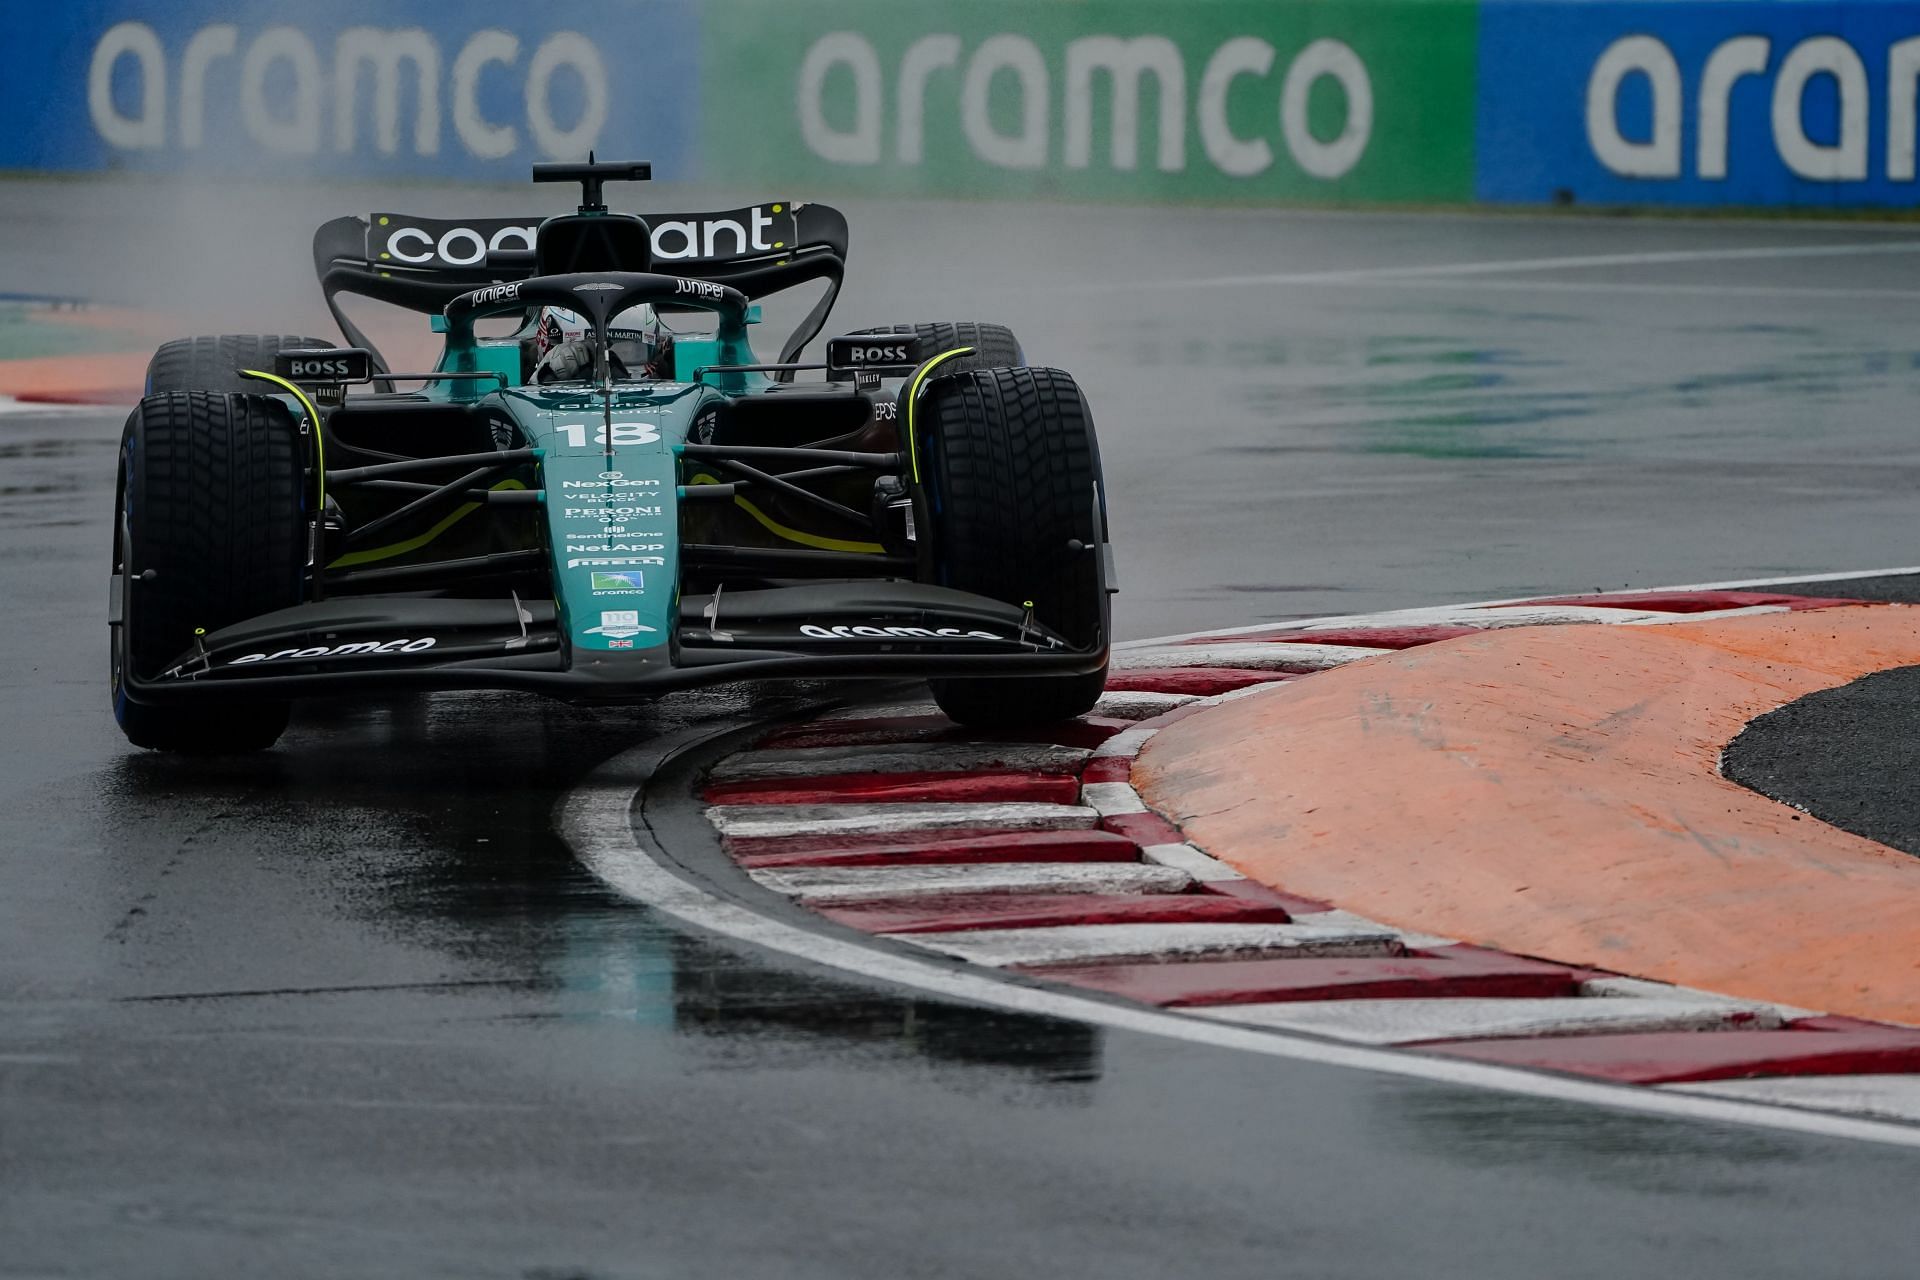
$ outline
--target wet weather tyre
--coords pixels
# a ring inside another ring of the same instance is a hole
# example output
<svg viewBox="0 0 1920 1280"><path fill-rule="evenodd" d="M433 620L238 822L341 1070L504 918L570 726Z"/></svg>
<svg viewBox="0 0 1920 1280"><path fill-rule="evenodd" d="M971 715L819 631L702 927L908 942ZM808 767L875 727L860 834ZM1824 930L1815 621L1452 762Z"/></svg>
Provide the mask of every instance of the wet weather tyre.
<svg viewBox="0 0 1920 1280"><path fill-rule="evenodd" d="M1106 651L1110 609L1101 570L1100 464L1092 419L1083 395L1068 373L1048 368L994 368L933 380L915 411L914 428L927 472L923 476L933 536L932 565L935 582L1032 609L1035 620L1079 648ZM1065 676L950 678L929 680L935 701L949 718L968 726L1001 727L1057 722L1091 710L1106 685L1105 660L1097 671Z"/></svg>
<svg viewBox="0 0 1920 1280"><path fill-rule="evenodd" d="M941 373L961 373L980 369L1024 366L1026 362L1024 351L1012 330L1002 325L978 322L934 322L890 326L857 331L861 334L911 334L921 339L923 356L929 358L942 352L961 347L972 347L974 353L944 361L938 366Z"/></svg>
<svg viewBox="0 0 1920 1280"><path fill-rule="evenodd" d="M158 349L148 365L146 392L149 396L166 392L197 390L240 393L265 391L271 384L241 376L244 369L272 372L274 353L284 349L309 348L317 349L334 348L338 343L295 335L221 335L188 338L167 342Z"/></svg>
<svg viewBox="0 0 1920 1280"><path fill-rule="evenodd" d="M134 746L197 754L237 753L268 748L287 727L288 703L208 701L187 704L142 702L127 688L126 672L151 680L190 654L196 635L300 603L305 596L306 524L303 512L304 464L295 422L282 402L267 396L178 392L146 397L130 416L122 442L114 559L119 621L110 626L111 680L115 718Z"/></svg>

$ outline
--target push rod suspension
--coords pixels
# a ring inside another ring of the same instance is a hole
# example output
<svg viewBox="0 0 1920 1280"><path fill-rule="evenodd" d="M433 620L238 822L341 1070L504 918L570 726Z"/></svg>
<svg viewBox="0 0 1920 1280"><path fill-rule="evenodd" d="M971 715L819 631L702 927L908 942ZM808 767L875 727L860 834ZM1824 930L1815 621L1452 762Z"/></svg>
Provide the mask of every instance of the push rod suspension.
<svg viewBox="0 0 1920 1280"><path fill-rule="evenodd" d="M872 526L872 517L775 475L769 474L732 458L714 458L707 461L717 468L739 474L755 485L770 488L863 528Z"/></svg>
<svg viewBox="0 0 1920 1280"><path fill-rule="evenodd" d="M326 478L329 486L350 485L369 479L390 477L450 466L476 466L499 467L538 460L540 453L532 448L415 459L330 471Z"/></svg>
<svg viewBox="0 0 1920 1280"><path fill-rule="evenodd" d="M751 489L754 485L751 480L679 486L680 501L731 501L739 491ZM812 468L781 474L781 479L794 481L863 472L864 468L837 465ZM372 484L400 484L405 482L368 482Z"/></svg>
<svg viewBox="0 0 1920 1280"><path fill-rule="evenodd" d="M535 549L497 553L418 564L342 571L328 575L325 582L334 590L368 588L383 590L403 589L412 586L438 586L450 581L543 570L548 562L546 552Z"/></svg>
<svg viewBox="0 0 1920 1280"><path fill-rule="evenodd" d="M752 548L704 544L687 544L681 550L683 566L690 569L758 571L768 576L805 576L820 575L889 576L900 572L911 573L915 565L914 557L893 555L776 548Z"/></svg>
<svg viewBox="0 0 1920 1280"><path fill-rule="evenodd" d="M767 446L725 446L686 444L679 447L683 457L716 461L730 459L766 462L790 461L841 465L867 470L895 471L904 464L904 455L900 453L875 453L800 447L791 448Z"/></svg>
<svg viewBox="0 0 1920 1280"><path fill-rule="evenodd" d="M544 500L544 490L467 489L461 496L468 500L496 505L532 505ZM376 480L363 481L353 487L396 492L431 493L443 487L429 483L398 480Z"/></svg>
<svg viewBox="0 0 1920 1280"><path fill-rule="evenodd" d="M479 467L454 480L439 486L394 510L348 532L344 542L349 546L364 542L399 523L463 496L467 489L476 485L485 488L487 481L497 476L501 468L495 467Z"/></svg>

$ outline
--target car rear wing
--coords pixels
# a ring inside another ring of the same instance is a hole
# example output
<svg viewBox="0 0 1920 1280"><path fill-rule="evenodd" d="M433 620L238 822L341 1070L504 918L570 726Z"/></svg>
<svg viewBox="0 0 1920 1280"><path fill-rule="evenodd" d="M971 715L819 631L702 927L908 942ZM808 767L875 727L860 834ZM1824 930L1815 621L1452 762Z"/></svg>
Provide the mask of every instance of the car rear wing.
<svg viewBox="0 0 1920 1280"><path fill-rule="evenodd" d="M339 294L360 295L422 313L438 313L454 298L486 284L524 279L534 274L534 252L542 220L537 218L432 219L393 213L377 213L368 218L350 216L333 219L316 230L313 243L315 269L330 312L350 345L373 351L381 372L388 367L366 335L344 314L337 301ZM724 212L642 215L650 230L654 261L648 264L606 264L605 269L664 270L727 284L755 299L814 280L825 280L828 288L783 346L780 361L791 363L824 326L842 285L848 248L848 223L839 210L819 204L776 201Z"/></svg>

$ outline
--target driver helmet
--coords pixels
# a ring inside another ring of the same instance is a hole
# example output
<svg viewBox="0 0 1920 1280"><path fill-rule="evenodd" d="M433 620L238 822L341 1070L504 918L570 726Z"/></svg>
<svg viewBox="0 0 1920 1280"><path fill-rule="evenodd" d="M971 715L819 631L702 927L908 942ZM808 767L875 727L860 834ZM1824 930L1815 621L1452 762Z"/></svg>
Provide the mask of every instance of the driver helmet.
<svg viewBox="0 0 1920 1280"><path fill-rule="evenodd" d="M539 315L532 338L533 357L536 364L557 347L568 342L586 340L591 330L584 317L570 310L554 307L543 307Z"/></svg>
<svg viewBox="0 0 1920 1280"><path fill-rule="evenodd" d="M613 354L627 377L672 378L672 332L666 329L651 306L643 305L618 313L608 326ZM540 366L550 353L568 343L589 341L592 330L584 315L559 307L544 307L537 318L531 340L533 365Z"/></svg>

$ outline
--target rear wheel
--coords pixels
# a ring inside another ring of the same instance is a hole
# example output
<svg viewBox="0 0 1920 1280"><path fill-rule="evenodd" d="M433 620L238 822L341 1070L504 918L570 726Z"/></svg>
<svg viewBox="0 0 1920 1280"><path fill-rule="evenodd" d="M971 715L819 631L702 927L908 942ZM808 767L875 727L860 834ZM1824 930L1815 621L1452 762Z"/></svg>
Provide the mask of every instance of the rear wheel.
<svg viewBox="0 0 1920 1280"><path fill-rule="evenodd" d="M293 335L222 335L187 338L168 342L158 349L148 365L147 395L176 391L262 392L269 384L242 376L241 370L272 371L274 354L283 349L336 347L336 342Z"/></svg>
<svg viewBox="0 0 1920 1280"><path fill-rule="evenodd" d="M971 321L965 322L938 322L898 325L856 331L861 334L911 334L921 339L924 355L928 357L960 347L972 347L974 353L942 362L938 367L941 373L961 373L979 369L1023 366L1027 363L1021 345L1011 329L1001 325Z"/></svg>
<svg viewBox="0 0 1920 1280"><path fill-rule="evenodd" d="M1108 644L1109 606L1100 566L1104 536L1097 443L1085 399L1069 374L1052 368L994 368L938 378L914 411L931 511L935 581L1033 610L1033 619L1082 649ZM1095 672L1066 676L935 679L928 683L941 710L958 723L993 727L1043 723L1075 717L1091 709L1105 688L1105 663Z"/></svg>
<svg viewBox="0 0 1920 1280"><path fill-rule="evenodd" d="M303 601L306 557L302 459L293 419L281 402L267 396L176 392L146 397L133 412L123 436L114 558L119 620L110 627L111 682L116 719L133 745L180 752L225 753L265 749L284 732L290 714L286 702L141 703L127 688L126 674L152 680L191 652L197 635Z"/></svg>

